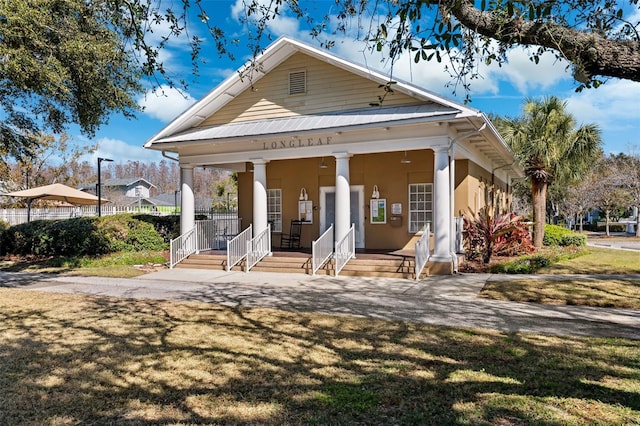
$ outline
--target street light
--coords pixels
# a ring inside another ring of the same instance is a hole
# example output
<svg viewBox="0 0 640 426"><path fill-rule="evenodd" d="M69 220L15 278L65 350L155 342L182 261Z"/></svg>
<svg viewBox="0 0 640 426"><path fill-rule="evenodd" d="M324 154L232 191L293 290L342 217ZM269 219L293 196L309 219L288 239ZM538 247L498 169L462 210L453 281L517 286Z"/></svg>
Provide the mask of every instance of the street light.
<svg viewBox="0 0 640 426"><path fill-rule="evenodd" d="M98 207L97 209L98 215L99 218L101 215L101 162L103 161L112 162L113 160L111 159L98 157L98 181L97 185Z"/></svg>

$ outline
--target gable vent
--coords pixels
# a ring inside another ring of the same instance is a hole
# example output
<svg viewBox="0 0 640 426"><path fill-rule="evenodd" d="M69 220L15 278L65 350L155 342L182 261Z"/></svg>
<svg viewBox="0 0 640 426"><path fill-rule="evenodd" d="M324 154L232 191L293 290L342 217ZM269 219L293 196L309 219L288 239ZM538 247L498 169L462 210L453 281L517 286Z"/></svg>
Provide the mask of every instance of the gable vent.
<svg viewBox="0 0 640 426"><path fill-rule="evenodd" d="M306 71L298 71L289 73L289 95L293 95L302 94L306 93Z"/></svg>

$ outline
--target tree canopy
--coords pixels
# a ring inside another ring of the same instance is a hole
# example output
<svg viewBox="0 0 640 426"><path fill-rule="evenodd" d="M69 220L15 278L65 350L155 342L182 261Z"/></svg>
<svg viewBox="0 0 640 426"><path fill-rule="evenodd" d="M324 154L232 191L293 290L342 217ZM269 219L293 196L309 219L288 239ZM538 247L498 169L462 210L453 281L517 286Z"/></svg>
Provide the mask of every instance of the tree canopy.
<svg viewBox="0 0 640 426"><path fill-rule="evenodd" d="M197 74L204 38L199 36L203 24L217 54L233 56L234 46L245 42L255 57L265 47L277 18L286 13L304 21L312 35L328 48L332 47L339 32L346 33L369 43L370 48L382 51L391 62L408 52L418 61L447 61L452 82L468 91L472 80L479 77L478 64L495 62L506 63L508 49L515 46L531 46L530 59L535 64L544 52L551 51L571 64L579 88L596 86L611 76L640 82L640 44L637 0L545 0L483 0L479 2L464 0L338 0L325 4L307 0L240 0L245 31L242 35L224 33L223 26L227 17L205 9L212 4L196 0L165 2L158 0L7 0L0 2L0 151L4 156L27 153L36 144L38 132L59 132L74 122L90 137L114 113L132 116L138 108L134 97L145 89L144 77L153 88L165 83L185 88L186 81L165 70L162 50L177 40L191 47L193 74Z"/></svg>
<svg viewBox="0 0 640 426"><path fill-rule="evenodd" d="M479 64L495 62L501 65L507 62L507 51L514 46L530 46L529 57L532 63L538 63L543 53L550 52L571 64L578 89L596 87L610 77L640 81L640 23L637 6L638 0L607 0L599 1L577 0L484 0L477 2L466 0L337 0L331 3L330 10L322 21L314 22L309 16L306 6L310 3L303 0L276 0L266 3L259 0L244 0L247 26L257 29L254 33L256 39L263 35L269 23L278 17L285 3L298 19L306 19L312 27L311 34L329 48L334 44L332 33L352 31L355 25L358 38L369 42L372 48L386 52L392 62L405 53L412 54L415 62L435 60L447 61L453 84L461 84L467 92L472 80L479 77Z"/></svg>
<svg viewBox="0 0 640 426"><path fill-rule="evenodd" d="M575 120L566 110L566 103L553 95L540 101L528 99L524 104L522 117L502 119L495 123L518 158L531 184L534 218L534 246L542 247L546 217L546 203L548 186L554 181L568 183L581 177L601 154L601 143L600 130L594 124L588 124L577 127Z"/></svg>
<svg viewBox="0 0 640 426"><path fill-rule="evenodd" d="M115 113L131 117L139 109L135 98L144 88L144 77L150 79L152 85L168 81L172 86L174 82L165 69L160 53L168 41L186 35L186 17L184 10L174 11L153 0L8 0L0 2L0 152L3 158L32 154L41 133L60 133L71 124L77 124L89 137ZM197 40L191 43L195 58L199 49Z"/></svg>

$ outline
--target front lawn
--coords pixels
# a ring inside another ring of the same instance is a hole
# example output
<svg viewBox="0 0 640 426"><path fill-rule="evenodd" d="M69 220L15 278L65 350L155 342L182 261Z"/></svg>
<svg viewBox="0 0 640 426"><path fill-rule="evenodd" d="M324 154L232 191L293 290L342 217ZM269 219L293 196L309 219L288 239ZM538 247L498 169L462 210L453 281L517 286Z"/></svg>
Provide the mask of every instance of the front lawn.
<svg viewBox="0 0 640 426"><path fill-rule="evenodd" d="M0 260L0 270L10 272L54 273L59 274L129 278L139 276L152 271L163 268L167 258L167 253L158 251L124 251L101 256L61 257L44 257L8 256Z"/></svg>
<svg viewBox="0 0 640 426"><path fill-rule="evenodd" d="M570 278L548 279L526 279L492 280L486 283L479 296L483 298L521 302L530 302L554 304L635 309L640 310L640 279L625 278L623 275L618 278L600 278L592 279L577 275Z"/></svg>
<svg viewBox="0 0 640 426"><path fill-rule="evenodd" d="M513 425L518 424L640 424L640 340L558 337L521 333L515 334L348 317L292 313L269 309L245 309L198 303L122 299L45 293L15 289L0 289L0 424L15 425L130 424L264 424L268 425L437 424Z"/></svg>

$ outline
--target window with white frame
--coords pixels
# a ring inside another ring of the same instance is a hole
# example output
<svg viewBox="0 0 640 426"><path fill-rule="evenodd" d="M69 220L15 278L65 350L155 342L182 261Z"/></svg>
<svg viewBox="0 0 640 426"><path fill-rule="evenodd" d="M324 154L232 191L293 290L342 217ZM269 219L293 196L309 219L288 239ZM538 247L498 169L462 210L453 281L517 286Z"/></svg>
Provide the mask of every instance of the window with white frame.
<svg viewBox="0 0 640 426"><path fill-rule="evenodd" d="M281 189L267 189L267 209L268 221L271 225L272 232L282 232L282 219L281 196Z"/></svg>
<svg viewBox="0 0 640 426"><path fill-rule="evenodd" d="M433 187L431 183L418 183L414 184L409 184L409 206L408 210L409 218L409 233L416 233L422 230L423 226L428 223L431 224L431 228L433 231L433 226L432 222L433 218Z"/></svg>

